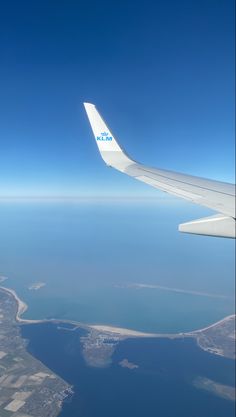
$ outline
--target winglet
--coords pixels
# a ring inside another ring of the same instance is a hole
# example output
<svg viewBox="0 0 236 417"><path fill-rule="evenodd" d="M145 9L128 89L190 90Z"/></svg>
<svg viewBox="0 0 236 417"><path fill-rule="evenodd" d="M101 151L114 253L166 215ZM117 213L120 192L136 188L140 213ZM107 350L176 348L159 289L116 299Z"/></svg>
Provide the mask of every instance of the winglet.
<svg viewBox="0 0 236 417"><path fill-rule="evenodd" d="M102 157L106 164L115 168L122 171L133 162L126 154L121 148L108 127L98 112L94 104L88 103L84 103L84 105L91 127L99 150Z"/></svg>

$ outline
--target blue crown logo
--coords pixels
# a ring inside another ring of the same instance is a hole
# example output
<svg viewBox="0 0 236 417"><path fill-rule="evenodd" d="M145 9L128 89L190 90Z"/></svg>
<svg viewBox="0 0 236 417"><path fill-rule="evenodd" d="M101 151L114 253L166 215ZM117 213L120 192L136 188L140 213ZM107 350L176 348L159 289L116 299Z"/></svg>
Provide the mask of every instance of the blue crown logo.
<svg viewBox="0 0 236 417"><path fill-rule="evenodd" d="M96 137L97 141L112 141L112 137L111 135L110 137L108 132L101 132L101 135Z"/></svg>

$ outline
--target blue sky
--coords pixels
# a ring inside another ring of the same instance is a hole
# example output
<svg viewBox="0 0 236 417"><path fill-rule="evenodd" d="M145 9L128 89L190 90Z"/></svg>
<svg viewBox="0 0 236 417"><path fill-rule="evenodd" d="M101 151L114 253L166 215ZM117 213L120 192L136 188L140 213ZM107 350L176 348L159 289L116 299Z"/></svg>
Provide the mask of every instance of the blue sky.
<svg viewBox="0 0 236 417"><path fill-rule="evenodd" d="M1 55L0 78L0 196L158 196L157 191L105 167L98 154L82 104L84 100L94 102L128 153L137 160L156 166L232 182L234 173L234 0L219 0L117 1L23 1L7 1L1 8L0 23L0 47Z"/></svg>

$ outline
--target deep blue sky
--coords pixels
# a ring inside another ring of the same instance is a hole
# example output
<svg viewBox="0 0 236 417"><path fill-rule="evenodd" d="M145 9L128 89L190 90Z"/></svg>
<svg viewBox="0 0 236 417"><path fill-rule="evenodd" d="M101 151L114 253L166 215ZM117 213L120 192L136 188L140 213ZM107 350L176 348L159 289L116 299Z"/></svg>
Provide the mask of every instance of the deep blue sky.
<svg viewBox="0 0 236 417"><path fill-rule="evenodd" d="M127 195L156 195L157 191L105 167L98 154L82 105L83 100L95 103L122 144L131 156L148 164L233 182L234 159L234 0L184 0L108 1L104 0L76 1L6 1L1 7L0 28L0 196L45 196L70 195L74 196Z"/></svg>

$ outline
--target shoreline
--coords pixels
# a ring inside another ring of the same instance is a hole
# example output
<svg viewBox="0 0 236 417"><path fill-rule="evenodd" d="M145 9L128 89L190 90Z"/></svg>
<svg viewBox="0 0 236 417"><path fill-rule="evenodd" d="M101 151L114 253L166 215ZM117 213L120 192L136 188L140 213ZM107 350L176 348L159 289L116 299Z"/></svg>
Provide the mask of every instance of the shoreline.
<svg viewBox="0 0 236 417"><path fill-rule="evenodd" d="M11 289L6 287L0 286L0 290L4 291L12 295L17 303L17 311L15 317L16 321L23 324L29 324L40 323L44 321L45 320L35 320L21 319L21 315L22 315L27 311L28 307L28 306L24 301L20 299L15 291L16 290Z"/></svg>
<svg viewBox="0 0 236 417"><path fill-rule="evenodd" d="M51 319L22 319L21 316L28 310L28 305L23 301L22 301L14 290L6 287L0 286L0 290L7 292L13 296L17 304L17 311L15 317L16 321L21 324L59 323L72 324L78 327L97 331L97 332L113 334L122 338L142 337L143 338L166 338L173 339L186 337L190 337L197 338L203 332L207 330L215 327L226 322L235 318L236 314L232 314L227 316L222 319L203 328L194 330L193 331L172 333L152 333L139 331L110 325L100 324L86 324L75 320Z"/></svg>

